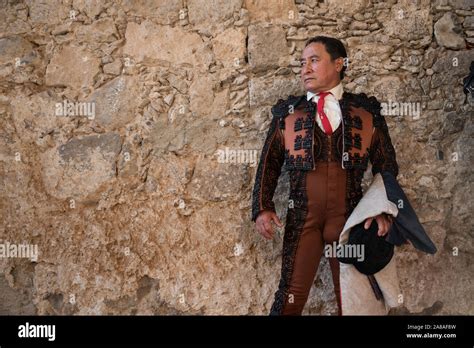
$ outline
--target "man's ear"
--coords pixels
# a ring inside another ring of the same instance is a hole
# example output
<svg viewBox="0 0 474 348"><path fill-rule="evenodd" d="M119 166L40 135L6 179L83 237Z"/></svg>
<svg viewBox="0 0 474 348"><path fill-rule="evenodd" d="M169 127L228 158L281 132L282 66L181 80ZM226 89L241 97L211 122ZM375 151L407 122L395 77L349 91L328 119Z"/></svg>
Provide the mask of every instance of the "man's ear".
<svg viewBox="0 0 474 348"><path fill-rule="evenodd" d="M335 60L337 72L341 72L343 68L344 62L344 58L342 57L338 57L340 58L336 58Z"/></svg>

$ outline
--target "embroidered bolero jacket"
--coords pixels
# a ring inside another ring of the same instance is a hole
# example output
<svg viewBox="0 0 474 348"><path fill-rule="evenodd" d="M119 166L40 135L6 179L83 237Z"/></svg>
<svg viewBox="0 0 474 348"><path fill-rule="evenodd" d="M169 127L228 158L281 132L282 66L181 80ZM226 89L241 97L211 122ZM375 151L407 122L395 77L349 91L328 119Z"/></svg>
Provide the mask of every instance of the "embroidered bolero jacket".
<svg viewBox="0 0 474 348"><path fill-rule="evenodd" d="M290 180L301 172L314 170L320 160L337 160L341 162L341 167L347 171L347 216L362 197L361 180L370 160L372 167L372 174L387 171L391 172L396 178L398 174L398 165L386 122L381 113L381 106L375 97L368 97L364 94L355 94L344 91L340 104L343 119L341 124L331 136L325 134L315 122L317 105L313 102L307 100L305 95L299 96L289 96L286 100L280 99L272 108L272 120L263 147L257 169L252 201L252 221L255 221L259 213L263 210L275 211L273 196L282 168L286 169L290 175ZM296 201L296 206L304 207L304 202ZM293 191L297 188L291 187Z"/></svg>

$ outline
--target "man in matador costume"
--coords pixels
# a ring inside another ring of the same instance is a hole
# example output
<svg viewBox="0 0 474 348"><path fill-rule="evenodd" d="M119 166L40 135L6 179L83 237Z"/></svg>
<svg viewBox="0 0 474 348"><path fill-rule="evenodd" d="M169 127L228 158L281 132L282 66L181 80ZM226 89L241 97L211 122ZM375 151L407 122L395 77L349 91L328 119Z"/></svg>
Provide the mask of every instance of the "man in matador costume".
<svg viewBox="0 0 474 348"><path fill-rule="evenodd" d="M253 193L252 218L259 233L269 240L274 236L273 224L283 227L276 213L273 197L283 165L290 175L290 190L283 244L281 277L269 315L301 315L315 277L325 245L336 243L347 243L348 232L358 223L363 223L365 228L376 222L378 235L395 245L401 245L410 240L414 246L425 252L434 253L436 249L425 233L407 199L396 180L399 169L386 122L381 113L381 106L375 97L368 97L364 94L354 94L343 90L342 80L347 66L347 54L342 42L334 38L318 36L307 41L301 57L301 78L306 94L299 96L290 96L285 100L281 99L272 108L272 118L258 165ZM340 263L336 257L328 257L339 314L386 314L390 308L398 306L400 297L394 257L382 271L370 276L359 273L353 265ZM374 178L366 194L362 191L361 182L370 162Z"/></svg>

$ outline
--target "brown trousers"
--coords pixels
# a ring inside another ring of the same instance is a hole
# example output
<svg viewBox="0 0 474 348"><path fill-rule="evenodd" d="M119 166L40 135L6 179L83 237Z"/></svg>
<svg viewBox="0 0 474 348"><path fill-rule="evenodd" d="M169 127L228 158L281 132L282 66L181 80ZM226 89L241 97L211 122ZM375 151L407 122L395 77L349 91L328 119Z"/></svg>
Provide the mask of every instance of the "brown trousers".
<svg viewBox="0 0 474 348"><path fill-rule="evenodd" d="M301 315L319 266L320 260L323 253L325 244L337 243L345 222L345 216L346 208L345 204L346 190L346 172L341 166L341 162L331 162L317 161L316 169L307 173L306 185L308 201L308 214L297 247L288 295L285 299L282 315ZM342 316L339 277L339 261L332 257L328 259L330 265L338 309L338 314Z"/></svg>

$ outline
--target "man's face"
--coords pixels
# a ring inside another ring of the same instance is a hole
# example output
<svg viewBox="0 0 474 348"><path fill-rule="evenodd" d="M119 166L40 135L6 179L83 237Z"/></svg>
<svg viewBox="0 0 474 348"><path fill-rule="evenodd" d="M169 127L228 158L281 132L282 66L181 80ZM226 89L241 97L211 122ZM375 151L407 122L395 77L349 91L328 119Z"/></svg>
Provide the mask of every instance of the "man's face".
<svg viewBox="0 0 474 348"><path fill-rule="evenodd" d="M343 66L343 58L337 58L333 62L323 43L310 43L303 51L301 59L301 79L305 90L315 93L328 90L336 86L340 81L340 72Z"/></svg>

